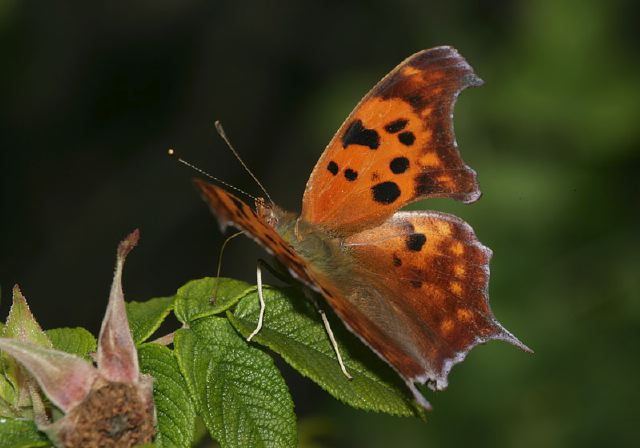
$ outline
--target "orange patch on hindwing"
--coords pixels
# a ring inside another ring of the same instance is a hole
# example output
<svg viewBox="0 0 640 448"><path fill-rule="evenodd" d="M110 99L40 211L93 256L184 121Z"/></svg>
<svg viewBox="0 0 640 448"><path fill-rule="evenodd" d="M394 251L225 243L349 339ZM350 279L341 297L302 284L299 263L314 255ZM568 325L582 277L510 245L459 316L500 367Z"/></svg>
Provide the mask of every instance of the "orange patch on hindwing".
<svg viewBox="0 0 640 448"><path fill-rule="evenodd" d="M459 256L463 254L464 252L464 247L461 242L455 241L457 242L452 243L451 248L451 252L456 255Z"/></svg>
<svg viewBox="0 0 640 448"><path fill-rule="evenodd" d="M467 322L471 320L473 316L473 313L468 309L464 308L460 308L456 311L456 315L459 321Z"/></svg>
<svg viewBox="0 0 640 448"><path fill-rule="evenodd" d="M445 319L441 324L440 326L440 330L445 334L446 334L450 333L453 329L454 328L454 324L453 320L449 319Z"/></svg>

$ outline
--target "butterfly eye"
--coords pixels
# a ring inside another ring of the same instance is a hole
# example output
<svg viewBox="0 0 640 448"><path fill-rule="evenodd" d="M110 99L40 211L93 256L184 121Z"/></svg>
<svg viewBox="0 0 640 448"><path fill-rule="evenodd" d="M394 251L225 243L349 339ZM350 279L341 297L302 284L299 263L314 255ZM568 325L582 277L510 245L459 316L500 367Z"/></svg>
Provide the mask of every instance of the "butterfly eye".
<svg viewBox="0 0 640 448"><path fill-rule="evenodd" d="M269 225L274 226L278 221L276 216L272 208L266 205L263 198L257 198L255 202L256 212L259 217L266 221Z"/></svg>

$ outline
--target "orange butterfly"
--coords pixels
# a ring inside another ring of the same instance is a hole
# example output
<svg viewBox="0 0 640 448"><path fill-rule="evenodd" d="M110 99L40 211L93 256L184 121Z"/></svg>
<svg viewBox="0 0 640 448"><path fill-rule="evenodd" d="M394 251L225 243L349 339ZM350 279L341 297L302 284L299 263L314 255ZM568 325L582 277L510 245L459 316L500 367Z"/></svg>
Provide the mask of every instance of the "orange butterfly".
<svg viewBox="0 0 640 448"><path fill-rule="evenodd" d="M450 197L467 203L477 200L480 195L475 172L463 163L453 133L452 112L456 98L462 89L483 84L468 64L452 47L438 47L410 56L386 76L364 97L340 128L318 161L306 186L301 215L291 213L263 200L257 200L255 211L235 196L215 185L196 179L196 183L222 226L233 225L258 242L307 287L323 296L346 326L398 372L423 408L431 407L414 384L427 383L434 390L445 389L450 368L462 360L473 346L495 338L505 340L525 350L530 350L496 321L489 306L487 294L491 251L480 243L469 225L455 216L431 211L401 212L399 208L417 200L436 197Z"/></svg>

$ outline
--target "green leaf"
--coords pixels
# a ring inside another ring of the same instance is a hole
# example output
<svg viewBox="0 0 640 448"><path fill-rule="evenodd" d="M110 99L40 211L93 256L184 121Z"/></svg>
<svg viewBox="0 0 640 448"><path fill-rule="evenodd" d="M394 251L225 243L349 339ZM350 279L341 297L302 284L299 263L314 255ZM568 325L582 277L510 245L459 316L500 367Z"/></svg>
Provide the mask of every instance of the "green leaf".
<svg viewBox="0 0 640 448"><path fill-rule="evenodd" d="M19 412L12 406L10 402L6 400L0 395L0 417L19 417ZM0 381L7 381L0 378Z"/></svg>
<svg viewBox="0 0 640 448"><path fill-rule="evenodd" d="M29 420L6 418L0 418L0 448L19 448L40 447L51 446L51 444L45 435L39 432L34 422Z"/></svg>
<svg viewBox="0 0 640 448"><path fill-rule="evenodd" d="M178 330L174 342L178 361L193 394L197 397L199 412L213 438L217 440L223 448L240 447L296 447L296 424L292 401L285 383L270 356L246 343L233 328L226 319L212 316L192 323L191 329Z"/></svg>
<svg viewBox="0 0 640 448"><path fill-rule="evenodd" d="M11 416L14 412L12 408L16 404L17 396L13 383L8 379L13 366L15 366L15 361L11 358L2 355L0 358L0 398L1 402L0 407L0 416Z"/></svg>
<svg viewBox="0 0 640 448"><path fill-rule="evenodd" d="M150 299L144 302L130 302L126 304L126 308L129 324L135 344L139 344L143 342L147 339L157 330L174 306L175 296Z"/></svg>
<svg viewBox="0 0 640 448"><path fill-rule="evenodd" d="M188 323L200 318L209 316L223 312L238 302L242 297L256 288L247 283L233 279L207 277L202 279L190 281L178 290L176 301L175 312L178 319L183 323ZM211 304L211 299L215 296L215 300Z"/></svg>
<svg viewBox="0 0 640 448"><path fill-rule="evenodd" d="M264 286L263 290L266 306L264 324L260 331L252 340L268 347L282 356L284 360L303 375L311 379L336 398L356 408L404 416L410 416L420 414L413 404L413 397L395 372L353 335L347 331L342 323L333 321L332 328L337 340L347 370L353 376L352 380L347 379L340 369L335 353L326 333L319 314L308 300L294 289L277 289ZM250 334L256 326L259 310L258 294L251 294L242 299L236 308L234 314L228 313L230 321L244 335Z"/></svg>
<svg viewBox="0 0 640 448"><path fill-rule="evenodd" d="M87 360L90 360L89 353L96 351L96 338L90 332L85 329L80 327L74 328L60 328L47 330L46 333L52 343L54 348L58 350L77 355Z"/></svg>
<svg viewBox="0 0 640 448"><path fill-rule="evenodd" d="M2 336L9 338L15 338L23 342L29 342L43 347L52 348L51 342L35 319L27 303L18 286L16 285L13 290L13 301Z"/></svg>
<svg viewBox="0 0 640 448"><path fill-rule="evenodd" d="M48 337L33 316L25 298L16 284L13 289L13 302L5 325L0 336L23 342L34 344L40 347L51 348L52 344ZM3 376L6 381L0 382L0 394L5 401L17 408L29 406L31 402L31 398L28 393L28 378L16 361L5 353L0 353L0 360Z"/></svg>
<svg viewBox="0 0 640 448"><path fill-rule="evenodd" d="M165 347L155 344L144 344L138 348L138 353L141 371L154 377L153 392L158 421L158 433L156 437L156 445L166 447L191 447L194 438L196 414L194 401L185 380L180 371L178 363L171 350Z"/></svg>

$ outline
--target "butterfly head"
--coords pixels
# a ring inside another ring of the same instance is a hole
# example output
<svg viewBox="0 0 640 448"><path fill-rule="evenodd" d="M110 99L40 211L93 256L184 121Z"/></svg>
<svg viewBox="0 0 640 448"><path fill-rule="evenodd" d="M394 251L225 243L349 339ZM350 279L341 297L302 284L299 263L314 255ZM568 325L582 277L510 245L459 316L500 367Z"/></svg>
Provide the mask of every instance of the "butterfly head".
<svg viewBox="0 0 640 448"><path fill-rule="evenodd" d="M264 198L259 197L255 199L255 207L257 215L266 222L272 227L276 227L278 223L278 214L275 205L271 203L267 203Z"/></svg>
<svg viewBox="0 0 640 448"><path fill-rule="evenodd" d="M300 236L297 231L297 215L293 213L285 211L273 203L263 198L257 198L255 201L255 207L257 216L271 227L284 239L291 244L300 239Z"/></svg>

